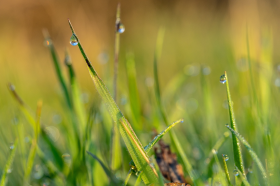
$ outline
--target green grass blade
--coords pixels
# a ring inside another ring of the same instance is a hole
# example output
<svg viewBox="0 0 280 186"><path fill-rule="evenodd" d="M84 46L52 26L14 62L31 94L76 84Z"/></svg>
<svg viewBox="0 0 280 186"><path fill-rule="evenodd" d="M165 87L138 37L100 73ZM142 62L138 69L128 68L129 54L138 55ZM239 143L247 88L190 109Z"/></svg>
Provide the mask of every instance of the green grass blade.
<svg viewBox="0 0 280 186"><path fill-rule="evenodd" d="M158 141L168 132L176 125L179 123L182 123L183 121L183 119L179 119L181 120L178 120L171 124L164 130L155 137L154 138L149 144L144 147L144 149L148 155L149 152ZM135 167L135 165L133 161L131 161L130 164L133 167Z"/></svg>
<svg viewBox="0 0 280 186"><path fill-rule="evenodd" d="M179 119L181 120L178 120L171 124L164 130L155 137L149 144L144 147L144 148L147 154L157 142L168 132L176 125L179 123L183 123L183 119Z"/></svg>
<svg viewBox="0 0 280 186"><path fill-rule="evenodd" d="M0 186L5 186L7 181L7 173L9 173L11 169L13 161L14 161L15 153L17 148L18 140L19 139L16 139L14 145L13 143L13 148L9 157L8 158L7 163L6 163L4 171L2 175L1 180Z"/></svg>
<svg viewBox="0 0 280 186"><path fill-rule="evenodd" d="M168 122L167 117L164 110L161 99L160 92L159 82L158 75L158 70L157 65L159 57L161 53L162 44L163 42L164 30L162 29L160 29L158 35L156 49L154 60L154 70L155 88L156 100L158 107L159 110L163 119L163 120L167 127L168 126ZM177 151L183 162L183 164L186 169L192 180L193 181L195 180L195 176L191 165L185 154L177 137L173 131L170 132L170 137Z"/></svg>
<svg viewBox="0 0 280 186"><path fill-rule="evenodd" d="M127 185L130 178L132 174L132 171L130 169L127 175L125 180L124 185L125 186Z"/></svg>
<svg viewBox="0 0 280 186"><path fill-rule="evenodd" d="M247 180L243 175L241 171L236 167L237 172L238 170L238 174L239 174L242 181L245 186L251 186L249 182Z"/></svg>
<svg viewBox="0 0 280 186"><path fill-rule="evenodd" d="M33 131L37 131L37 126L38 126L34 118L30 112L27 106L22 100L15 90L15 87L11 84L8 85L8 86L11 93L14 98L19 105L20 110L22 111L27 120L31 125L33 129ZM44 129L42 130L40 130L40 134L44 141L50 148L54 156L55 162L56 160L56 164L62 171L63 165L63 161L61 157L61 153L62 154L59 149L55 144L50 138Z"/></svg>
<svg viewBox="0 0 280 186"><path fill-rule="evenodd" d="M65 53L65 63L68 69L68 71L71 87L71 98L73 105L73 107L78 117L79 121L80 124L77 126L80 126L80 132L81 130L82 132L86 125L87 120L86 122L85 110L80 98L80 88L79 88L77 79L75 73L72 63L71 58L67 50Z"/></svg>
<svg viewBox="0 0 280 186"><path fill-rule="evenodd" d="M246 176L243 165L243 161L241 152L241 148L237 138L234 134L232 137L233 145L234 156L235 164L245 177L247 177ZM224 75L225 77L226 82L226 87L228 103L229 108L230 124L232 129L236 131L237 131L237 127L235 122L235 118L233 108L233 106L230 93L228 77L226 71Z"/></svg>
<svg viewBox="0 0 280 186"><path fill-rule="evenodd" d="M242 144L243 142L243 144L246 148L254 161L257 165L259 169L260 170L264 180L265 180L266 185L268 185L267 175L265 169L257 155L253 150L248 142L236 131L232 128L230 126L226 125L227 128L232 132L233 136L237 137Z"/></svg>
<svg viewBox="0 0 280 186"><path fill-rule="evenodd" d="M104 171L113 184L116 184L118 185L122 182L120 181L119 181L111 171L112 170L108 170L110 169L105 166L105 165L98 157L91 153L87 151L88 154L96 160L98 161L98 162L102 167Z"/></svg>
<svg viewBox="0 0 280 186"><path fill-rule="evenodd" d="M78 39L69 20L69 24L73 35L77 38L78 46L85 60L90 74L92 78L97 90L102 98L112 118L119 130L129 152L136 166L139 170L143 171L143 180L146 184L153 183L157 183L158 179L156 174L153 169L147 162L148 157L144 150L144 149L130 125L121 112L118 107L105 85L99 77L91 64L84 51Z"/></svg>
<svg viewBox="0 0 280 186"><path fill-rule="evenodd" d="M117 99L118 81L117 83L118 77L118 68L119 58L120 38L120 34L118 31L118 26L120 23L121 22L120 15L121 12L120 3L117 6L116 16L115 31L115 43L114 70L113 89L114 92L113 93L114 99L116 103L118 102ZM120 134L117 127L115 125L112 130L112 137L111 148L112 146L111 166L112 170L115 170L121 167L122 165L122 156L121 147Z"/></svg>
<svg viewBox="0 0 280 186"><path fill-rule="evenodd" d="M39 101L37 106L36 119L36 130L34 132L34 140L33 138L32 143L28 158L27 162L27 166L25 170L24 177L24 182L26 185L29 181L29 178L33 167L34 161L36 154L38 139L38 138L40 131L40 122L42 106L42 102L40 101Z"/></svg>
<svg viewBox="0 0 280 186"><path fill-rule="evenodd" d="M133 115L134 122L137 129L142 130L142 126L140 126L141 116L141 109L140 102L137 85L136 75L136 71L134 58L133 54L129 53L126 58L126 68L128 84L129 93L130 105Z"/></svg>
<svg viewBox="0 0 280 186"><path fill-rule="evenodd" d="M228 160L228 156L227 158L224 154L222 155L223 157L222 156L223 160L224 169L227 180L229 186L232 186L230 179L229 172L228 170L226 161Z"/></svg>
<svg viewBox="0 0 280 186"><path fill-rule="evenodd" d="M53 62L58 79L63 92L66 100L67 105L71 108L72 106L69 92L67 88L65 80L63 76L61 68L58 57L57 55L52 41L47 30L43 30L43 36L44 34L46 44L50 51L53 61Z"/></svg>

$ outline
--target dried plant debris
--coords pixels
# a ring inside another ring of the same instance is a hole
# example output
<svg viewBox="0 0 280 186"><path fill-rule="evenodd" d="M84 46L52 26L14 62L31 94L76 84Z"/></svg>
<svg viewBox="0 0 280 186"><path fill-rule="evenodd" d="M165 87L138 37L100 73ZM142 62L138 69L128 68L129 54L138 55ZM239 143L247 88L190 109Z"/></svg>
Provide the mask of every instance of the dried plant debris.
<svg viewBox="0 0 280 186"><path fill-rule="evenodd" d="M181 165L177 163L177 158L176 154L171 152L170 147L170 146L164 143L162 139L158 142L159 148L158 146L154 148L156 160L160 170L164 178L170 181L172 183L165 184L165 186L183 186L188 185L186 180L184 177L183 169Z"/></svg>

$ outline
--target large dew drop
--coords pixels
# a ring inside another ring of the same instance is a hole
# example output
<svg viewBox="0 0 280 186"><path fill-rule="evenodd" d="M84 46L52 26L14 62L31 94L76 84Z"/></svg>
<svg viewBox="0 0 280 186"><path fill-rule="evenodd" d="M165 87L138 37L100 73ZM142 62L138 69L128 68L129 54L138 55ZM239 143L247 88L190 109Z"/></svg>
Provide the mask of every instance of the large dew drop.
<svg viewBox="0 0 280 186"><path fill-rule="evenodd" d="M220 78L220 81L223 85L226 81L226 76L223 74Z"/></svg>
<svg viewBox="0 0 280 186"><path fill-rule="evenodd" d="M73 47L74 46L78 45L78 42L76 37L73 33L70 39L70 43Z"/></svg>
<svg viewBox="0 0 280 186"><path fill-rule="evenodd" d="M237 169L233 169L235 170L233 171L235 176L238 176L239 174L238 170Z"/></svg>
<svg viewBox="0 0 280 186"><path fill-rule="evenodd" d="M228 155L224 154L222 155L225 161L228 161L229 159Z"/></svg>
<svg viewBox="0 0 280 186"><path fill-rule="evenodd" d="M123 24L119 21L116 25L116 31L119 33L123 33L125 30L125 28Z"/></svg>

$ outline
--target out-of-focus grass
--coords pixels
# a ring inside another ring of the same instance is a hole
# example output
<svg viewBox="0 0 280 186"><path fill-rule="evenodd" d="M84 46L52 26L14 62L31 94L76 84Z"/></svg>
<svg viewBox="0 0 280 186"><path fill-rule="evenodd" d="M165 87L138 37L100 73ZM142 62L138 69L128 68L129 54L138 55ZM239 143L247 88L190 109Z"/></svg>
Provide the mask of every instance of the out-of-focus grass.
<svg viewBox="0 0 280 186"><path fill-rule="evenodd" d="M190 17L180 11L180 7L171 7L182 13L179 20L168 18L164 21L154 21L153 12L146 12L152 19L140 20L135 16L128 20L126 5L122 5L124 17L123 21L126 25L126 32L122 35L119 56L118 106L128 120L143 146L151 142L153 129L164 130L165 124L157 106L159 96L154 93L155 86L161 86L160 106L170 122L183 117L185 122L171 130L178 139L196 177L197 185L216 184L230 179L233 186L242 181L247 186L247 181L252 185L265 183L261 176L265 174L270 185L278 185L279 164L277 166L279 150L279 100L280 75L277 62L280 56L275 52L279 47L276 26L269 29L261 27L258 35L254 25L248 20L248 33L246 42L246 30L239 26L233 29L235 34L230 35L227 29L228 24L218 18L212 20L205 15ZM0 141L0 174L6 177L7 185L21 185L24 180L33 185L104 185L116 183L111 180L117 178L120 182L124 181L129 170L131 158L123 142L120 147L123 154L123 169L115 168L111 171L111 142L112 121L93 85L83 65L83 60L77 51L77 47L67 46L68 41L64 37L70 38L67 24L61 26L63 35L51 32L54 36L52 41L57 50L55 58L59 65L59 83L56 79L48 49L43 47L43 37L40 41L41 47L37 48L25 42L26 48L19 45L14 46L13 55L6 55L7 49L0 57L5 70L2 74L1 83L6 84L8 80L14 82L21 99L16 100L24 105L16 105L6 89L0 89ZM96 32L82 26L81 20L88 24L88 20L81 19L77 20L79 35L83 41L89 39L83 47L93 62L93 65L110 92L113 93L113 37L114 21L112 17L110 30L113 36L107 37L101 36L98 41ZM235 113L235 119L238 126L238 130L254 150L254 157L241 145L244 170L239 170L247 175L234 178L235 163L231 137L226 140L224 125L230 122L227 98L225 92L226 87L219 82L219 78L226 69L230 82L231 98ZM158 28L165 25L165 34L161 57L157 62L158 82L153 77L153 62L154 48ZM40 124L41 128L36 143L36 117L33 111L39 98L44 101ZM19 142L13 163L8 175L5 166L9 159L10 152L9 148L16 138ZM73 61L71 66L60 63L66 46L70 48ZM228 174L220 165L223 160L221 154L227 154L229 158L227 162ZM133 173L128 181L128 185L134 185L137 177ZM102 164L85 153L90 151ZM170 145L172 141L166 134L163 138ZM28 55L36 56L37 60L29 60ZM265 166L260 173L258 167L259 163ZM102 48L96 49L96 43L101 44ZM7 41L2 39L6 46L10 45ZM24 59L21 66L18 58ZM176 152L176 147L171 145L172 150ZM178 154L180 164L184 163ZM257 154L258 163L253 163L256 159ZM96 22L96 27L102 23ZM108 52L101 52L104 48ZM186 177L190 175L185 171Z"/></svg>

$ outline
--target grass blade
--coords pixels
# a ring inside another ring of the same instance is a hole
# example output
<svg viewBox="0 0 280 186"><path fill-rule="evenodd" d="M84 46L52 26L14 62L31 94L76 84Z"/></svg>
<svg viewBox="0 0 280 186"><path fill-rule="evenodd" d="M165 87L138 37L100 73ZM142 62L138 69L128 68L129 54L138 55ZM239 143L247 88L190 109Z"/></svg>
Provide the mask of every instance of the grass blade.
<svg viewBox="0 0 280 186"><path fill-rule="evenodd" d="M99 77L91 64L84 51L79 41L69 20L69 24L73 35L75 36L78 43L78 46L85 60L90 74L92 78L97 90L102 98L112 118L119 130L129 152L136 166L139 170L143 171L143 180L146 184L153 183L157 183L158 180L153 168L147 163L148 156L147 156L142 145L138 139L132 128L119 109L117 105L105 85Z"/></svg>
<svg viewBox="0 0 280 186"><path fill-rule="evenodd" d="M237 170L239 175L240 175L242 181L245 186L251 186L247 180L243 175L241 171L236 167L236 171Z"/></svg>
<svg viewBox="0 0 280 186"><path fill-rule="evenodd" d="M27 184L29 181L30 174L32 170L35 157L37 148L38 138L40 131L40 122L42 106L42 102L40 100L37 105L36 120L36 130L34 132L34 140L33 138L32 143L28 158L27 162L27 166L24 175L24 184Z"/></svg>
<svg viewBox="0 0 280 186"><path fill-rule="evenodd" d="M73 107L78 117L80 125L79 124L81 132L84 128L86 124L86 118L85 113L86 113L83 105L80 98L80 88L79 88L77 79L75 73L72 63L71 58L67 50L66 49L65 56L65 63L68 69L68 71L71 87L71 100L73 104Z"/></svg>
<svg viewBox="0 0 280 186"><path fill-rule="evenodd" d="M163 42L164 30L162 29L160 29L158 35L156 49L154 60L154 70L155 88L156 100L158 107L159 110L165 124L168 126L168 122L167 117L164 110L161 100L159 83L158 74L158 70L157 65L159 57L161 53L162 44ZM177 151L183 162L183 164L188 173L193 181L195 180L195 176L193 172L193 170L189 160L187 158L185 154L177 137L173 131L170 132L170 137Z"/></svg>
<svg viewBox="0 0 280 186"><path fill-rule="evenodd" d="M0 186L5 186L7 181L7 173L9 173L11 169L13 161L14 161L15 154L17 147L18 141L16 138L14 145L13 143L13 148L6 164L5 167L3 174L2 174Z"/></svg>
<svg viewBox="0 0 280 186"><path fill-rule="evenodd" d="M66 100L67 105L71 108L72 108L72 106L69 92L66 85L65 80L63 76L61 68L58 57L55 50L53 43L47 30L43 30L43 36L44 34L46 44L50 51L53 61L53 62L58 79L63 92Z"/></svg>
<svg viewBox="0 0 280 186"><path fill-rule="evenodd" d="M228 158L227 156L223 154L222 157L223 155L223 162L225 174L227 179L228 183L229 186L232 186L230 179L229 172L228 170L226 160L227 162Z"/></svg>
<svg viewBox="0 0 280 186"><path fill-rule="evenodd" d="M267 175L265 169L257 155L253 150L248 142L236 131L232 128L230 126L226 125L226 126L233 134L233 136L237 137L242 144L243 142L243 144L246 148L254 161L257 165L259 169L260 170L264 180L265 180L266 185L268 185Z"/></svg>
<svg viewBox="0 0 280 186"><path fill-rule="evenodd" d="M122 182L120 181L119 181L111 171L112 170L109 170L99 158L93 154L87 151L88 154L96 160L98 161L98 162L102 167L104 171L113 184L116 184L118 185Z"/></svg>
<svg viewBox="0 0 280 186"><path fill-rule="evenodd" d="M133 54L129 53L130 54L127 54L126 64L126 68L128 84L129 93L130 105L133 115L133 120L135 124L134 126L138 128L136 129L142 130L142 126L140 125L141 117L141 109L140 102L137 85L136 76L136 71L134 58Z"/></svg>
<svg viewBox="0 0 280 186"><path fill-rule="evenodd" d="M244 170L242 157L240 143L239 145L238 140L236 136L234 135L232 136L233 146L234 156L235 164L242 173L246 179L246 175ZM237 127L235 122L235 118L233 108L233 106L230 93L229 87L229 83L226 71L223 77L225 78L225 79L228 103L229 108L229 112L231 128L236 131L237 131Z"/></svg>

